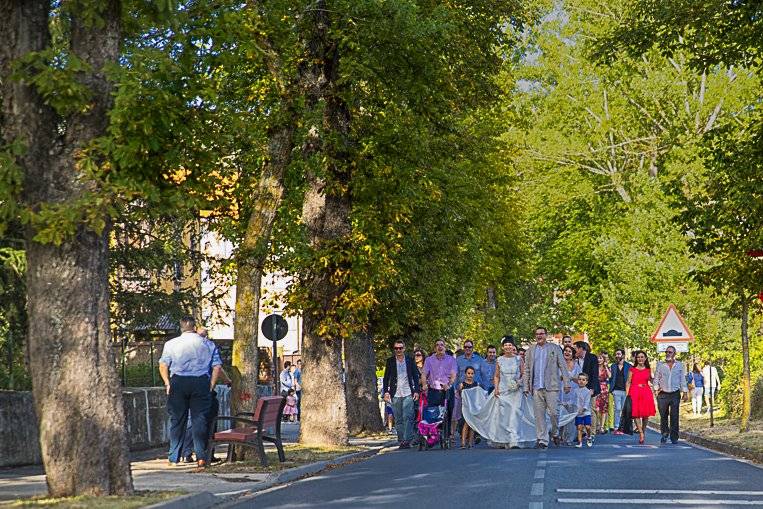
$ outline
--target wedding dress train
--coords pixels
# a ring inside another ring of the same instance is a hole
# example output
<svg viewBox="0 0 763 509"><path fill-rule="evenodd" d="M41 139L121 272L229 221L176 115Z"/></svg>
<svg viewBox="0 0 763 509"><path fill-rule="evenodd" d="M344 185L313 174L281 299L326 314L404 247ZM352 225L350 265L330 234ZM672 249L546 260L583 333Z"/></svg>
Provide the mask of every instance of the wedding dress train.
<svg viewBox="0 0 763 509"><path fill-rule="evenodd" d="M521 375L519 357L498 357L496 369L500 369L500 378L497 397L493 394L489 394L479 386L462 391L463 417L470 427L494 446L505 447L531 447L535 445L536 437L532 397L524 394L519 386ZM560 404L559 423L560 428L574 419L575 413L568 412Z"/></svg>

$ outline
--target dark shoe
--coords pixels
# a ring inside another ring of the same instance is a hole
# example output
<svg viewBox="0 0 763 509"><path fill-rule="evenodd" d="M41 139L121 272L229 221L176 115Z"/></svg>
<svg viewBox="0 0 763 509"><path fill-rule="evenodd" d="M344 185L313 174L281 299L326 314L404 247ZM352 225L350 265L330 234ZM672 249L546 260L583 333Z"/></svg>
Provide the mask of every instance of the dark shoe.
<svg viewBox="0 0 763 509"><path fill-rule="evenodd" d="M194 460L192 455L189 455L185 457L184 460L185 463L194 463Z"/></svg>
<svg viewBox="0 0 763 509"><path fill-rule="evenodd" d="M473 443L478 444L481 442L481 438L478 436L475 437L475 442Z"/></svg>
<svg viewBox="0 0 763 509"><path fill-rule="evenodd" d="M677 444L678 442L678 440L671 440L672 445L673 444Z"/></svg>
<svg viewBox="0 0 763 509"><path fill-rule="evenodd" d="M560 439L559 436L553 436L552 439L553 442L556 447L559 447L560 443Z"/></svg>
<svg viewBox="0 0 763 509"><path fill-rule="evenodd" d="M404 449L410 449L411 447L411 446L410 442L406 441L402 444Z"/></svg>
<svg viewBox="0 0 763 509"><path fill-rule="evenodd" d="M668 437L664 435L662 437L661 435L660 443L663 444L667 443Z"/></svg>
<svg viewBox="0 0 763 509"><path fill-rule="evenodd" d="M547 449L548 447L549 446L545 443L538 441L536 445L536 448L541 449Z"/></svg>
<svg viewBox="0 0 763 509"><path fill-rule="evenodd" d="M205 470L207 466L207 462L204 460L199 460L198 459L196 468L192 470L197 473L205 471Z"/></svg>

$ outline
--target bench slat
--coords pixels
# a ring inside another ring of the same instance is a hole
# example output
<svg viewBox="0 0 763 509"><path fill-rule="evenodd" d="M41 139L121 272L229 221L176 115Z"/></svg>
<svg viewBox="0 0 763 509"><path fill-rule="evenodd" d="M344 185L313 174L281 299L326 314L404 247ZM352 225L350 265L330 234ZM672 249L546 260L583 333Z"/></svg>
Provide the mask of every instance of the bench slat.
<svg viewBox="0 0 763 509"><path fill-rule="evenodd" d="M256 428L250 427L243 427L214 433L213 440L247 441L257 437Z"/></svg>

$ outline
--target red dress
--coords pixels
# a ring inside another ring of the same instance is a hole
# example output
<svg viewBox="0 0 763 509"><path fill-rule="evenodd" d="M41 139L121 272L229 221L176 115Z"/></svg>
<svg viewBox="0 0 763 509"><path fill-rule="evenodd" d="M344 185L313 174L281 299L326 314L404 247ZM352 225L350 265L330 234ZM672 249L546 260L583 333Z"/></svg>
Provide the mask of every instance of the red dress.
<svg viewBox="0 0 763 509"><path fill-rule="evenodd" d="M632 375L629 396L630 394L632 405L632 418L639 418L652 417L656 413L653 393L648 383L651 377L651 372L648 368L640 369L633 367L629 370Z"/></svg>

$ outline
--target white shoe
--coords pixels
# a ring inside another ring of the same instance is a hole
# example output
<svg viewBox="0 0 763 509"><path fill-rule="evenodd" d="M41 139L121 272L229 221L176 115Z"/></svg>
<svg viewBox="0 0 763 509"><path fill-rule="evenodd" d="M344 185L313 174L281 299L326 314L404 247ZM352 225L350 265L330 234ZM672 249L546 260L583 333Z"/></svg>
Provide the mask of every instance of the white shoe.
<svg viewBox="0 0 763 509"><path fill-rule="evenodd" d="M586 443L586 444L588 448L592 447L593 443L593 440L590 438L589 438Z"/></svg>
<svg viewBox="0 0 763 509"><path fill-rule="evenodd" d="M582 448L582 442L577 442L579 443L576 443L574 447L578 448Z"/></svg>

